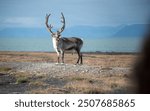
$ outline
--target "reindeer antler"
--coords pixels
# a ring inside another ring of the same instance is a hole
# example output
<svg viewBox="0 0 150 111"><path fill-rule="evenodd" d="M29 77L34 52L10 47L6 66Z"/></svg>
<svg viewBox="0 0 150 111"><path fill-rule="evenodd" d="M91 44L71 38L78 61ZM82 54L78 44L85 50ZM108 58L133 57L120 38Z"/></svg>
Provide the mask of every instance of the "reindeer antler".
<svg viewBox="0 0 150 111"><path fill-rule="evenodd" d="M50 30L54 27L50 24L51 25L48 25L48 21L49 17L51 14L46 14L46 18L45 16L46 20L45 23L47 28L49 32L53 34L52 30Z"/></svg>
<svg viewBox="0 0 150 111"><path fill-rule="evenodd" d="M58 32L61 33L62 33L65 28L65 18L62 12L61 13L61 23L63 23L63 27L62 25L61 30L60 28Z"/></svg>
<svg viewBox="0 0 150 111"><path fill-rule="evenodd" d="M62 12L61 13L61 23L63 23L63 26L56 32L61 33L62 33L65 28L65 18ZM49 32L53 34L52 30L50 30L54 27L50 24L49 26L48 24L48 20L51 14L46 14L46 22L45 23L47 28Z"/></svg>

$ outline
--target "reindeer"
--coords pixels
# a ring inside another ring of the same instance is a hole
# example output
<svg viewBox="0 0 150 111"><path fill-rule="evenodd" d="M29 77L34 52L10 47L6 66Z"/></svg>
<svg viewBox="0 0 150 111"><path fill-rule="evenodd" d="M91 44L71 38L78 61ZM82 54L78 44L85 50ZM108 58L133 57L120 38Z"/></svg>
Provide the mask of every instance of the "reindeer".
<svg viewBox="0 0 150 111"><path fill-rule="evenodd" d="M48 30L51 34L53 44L53 48L54 48L57 54L57 64L60 63L60 56L61 58L61 62L63 65L64 61L64 52L68 50L74 50L76 51L78 55L78 59L76 63L76 64L80 64L84 63L82 61L82 53L80 52L83 45L83 41L79 38L75 37L65 38L67 37L62 37L61 34L64 30L65 28L65 18L62 12L61 15L61 21L63 24L63 25L60 29L55 32L52 31L53 26L50 24L49 26L48 21L48 20L51 14L46 14L46 19L45 23Z"/></svg>

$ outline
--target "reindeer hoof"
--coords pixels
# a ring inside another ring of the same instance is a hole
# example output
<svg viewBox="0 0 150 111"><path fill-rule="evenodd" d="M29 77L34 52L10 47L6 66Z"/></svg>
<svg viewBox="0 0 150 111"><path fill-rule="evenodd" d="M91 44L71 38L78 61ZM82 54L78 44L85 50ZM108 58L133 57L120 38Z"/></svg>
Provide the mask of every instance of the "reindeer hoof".
<svg viewBox="0 0 150 111"><path fill-rule="evenodd" d="M78 65L84 65L82 64L76 63L75 66Z"/></svg>
<svg viewBox="0 0 150 111"><path fill-rule="evenodd" d="M79 65L77 62L75 65Z"/></svg>

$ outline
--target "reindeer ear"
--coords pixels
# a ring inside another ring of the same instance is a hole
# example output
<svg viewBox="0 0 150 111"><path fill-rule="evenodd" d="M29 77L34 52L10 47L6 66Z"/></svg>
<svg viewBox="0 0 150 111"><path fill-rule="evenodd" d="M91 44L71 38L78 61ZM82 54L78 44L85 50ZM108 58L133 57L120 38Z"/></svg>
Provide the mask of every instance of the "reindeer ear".
<svg viewBox="0 0 150 111"><path fill-rule="evenodd" d="M58 38L61 38L61 34L60 35L59 33Z"/></svg>
<svg viewBox="0 0 150 111"><path fill-rule="evenodd" d="M57 32L59 39L61 36L61 34L58 30Z"/></svg>

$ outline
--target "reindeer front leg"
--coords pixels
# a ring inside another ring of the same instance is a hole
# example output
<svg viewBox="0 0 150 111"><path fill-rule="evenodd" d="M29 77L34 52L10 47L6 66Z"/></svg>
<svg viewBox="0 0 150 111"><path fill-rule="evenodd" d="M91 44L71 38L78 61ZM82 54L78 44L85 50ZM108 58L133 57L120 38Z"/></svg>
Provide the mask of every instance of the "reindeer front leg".
<svg viewBox="0 0 150 111"><path fill-rule="evenodd" d="M60 59L59 54L57 58L57 63L55 64L59 64L59 57Z"/></svg>
<svg viewBox="0 0 150 111"><path fill-rule="evenodd" d="M64 51L61 51L61 60L62 62L60 63L64 64Z"/></svg>
<svg viewBox="0 0 150 111"><path fill-rule="evenodd" d="M59 64L60 62L60 54L58 50L56 50L57 56L57 63L55 64Z"/></svg>

